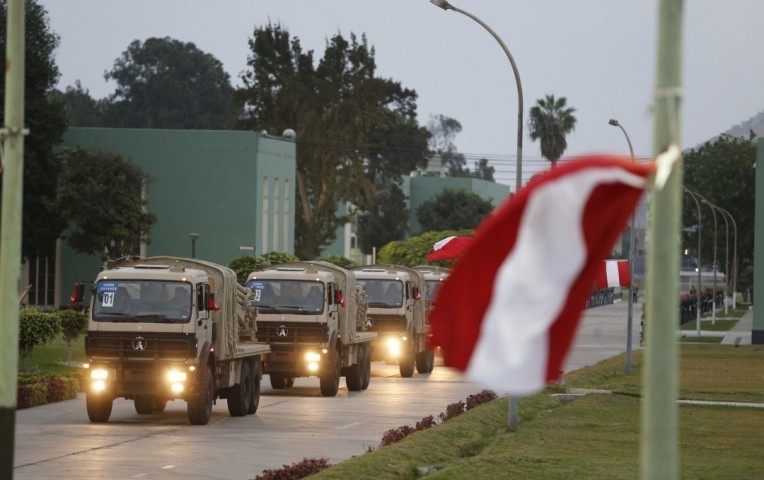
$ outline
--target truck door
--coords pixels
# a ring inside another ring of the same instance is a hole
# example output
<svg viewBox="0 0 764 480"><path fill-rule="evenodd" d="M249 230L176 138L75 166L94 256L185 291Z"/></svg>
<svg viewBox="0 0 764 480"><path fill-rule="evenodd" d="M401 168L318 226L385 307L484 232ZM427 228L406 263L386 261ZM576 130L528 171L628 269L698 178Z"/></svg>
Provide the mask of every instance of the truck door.
<svg viewBox="0 0 764 480"><path fill-rule="evenodd" d="M196 335L200 348L207 340L214 344L214 323L212 319L212 314L209 308L210 289L208 284L198 284L196 288L196 297L194 302L196 310Z"/></svg>
<svg viewBox="0 0 764 480"><path fill-rule="evenodd" d="M338 328L338 297L339 291L337 285L334 283L330 283L325 290L327 297L327 319L330 330Z"/></svg>

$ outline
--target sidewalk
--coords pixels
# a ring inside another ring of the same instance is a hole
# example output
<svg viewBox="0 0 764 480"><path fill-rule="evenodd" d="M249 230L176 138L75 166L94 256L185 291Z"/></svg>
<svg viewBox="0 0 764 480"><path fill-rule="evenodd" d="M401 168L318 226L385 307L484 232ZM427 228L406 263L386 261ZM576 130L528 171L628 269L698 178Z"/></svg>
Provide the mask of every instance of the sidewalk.
<svg viewBox="0 0 764 480"><path fill-rule="evenodd" d="M749 309L742 317L733 328L727 332L721 342L721 344L750 345L752 342L753 310Z"/></svg>

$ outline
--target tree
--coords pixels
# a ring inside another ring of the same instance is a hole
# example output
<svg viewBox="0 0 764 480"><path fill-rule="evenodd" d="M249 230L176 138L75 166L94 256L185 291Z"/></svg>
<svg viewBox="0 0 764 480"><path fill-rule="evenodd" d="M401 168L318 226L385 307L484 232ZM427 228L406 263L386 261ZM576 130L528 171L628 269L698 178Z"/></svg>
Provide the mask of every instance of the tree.
<svg viewBox="0 0 764 480"><path fill-rule="evenodd" d="M228 267L236 273L238 282L243 285L247 280L248 276L253 272L262 270L272 265L281 263L296 262L300 259L292 254L281 252L269 252L261 256L249 255L245 255L235 258L229 263Z"/></svg>
<svg viewBox="0 0 764 480"><path fill-rule="evenodd" d="M80 148L70 148L62 151L58 156L63 168L57 192L55 205L70 225L66 235L69 246L78 253L94 254L106 252L108 258L118 258L125 254L138 254L140 241L148 241L149 228L156 222L156 215L145 211L146 202L140 193L149 179L144 171L117 154L105 151Z"/></svg>
<svg viewBox="0 0 764 480"><path fill-rule="evenodd" d="M194 129L224 129L230 127L235 117L232 99L233 91L229 76L224 70L221 62L212 55L199 50L193 43L166 38L149 38L142 43L134 40L115 62L113 68L105 74L105 78L116 81L117 88L110 98L111 103L107 109L105 122L108 126L117 127Z"/></svg>
<svg viewBox="0 0 764 480"><path fill-rule="evenodd" d="M458 152L456 147L453 142L457 134L461 132L462 127L458 120L439 114L430 117L427 128L431 135L428 143L431 151L440 157L442 165L447 168L450 176L470 176L469 170L465 168L466 162L464 155Z"/></svg>
<svg viewBox="0 0 764 480"><path fill-rule="evenodd" d="M462 190L444 189L441 193L420 205L416 214L423 231L474 229L493 208L492 202L484 199L475 193Z"/></svg>
<svg viewBox="0 0 764 480"><path fill-rule="evenodd" d="M494 167L488 165L488 160L484 158L475 163L475 168L474 172L472 176L477 178L493 182L495 181L494 177L495 171Z"/></svg>
<svg viewBox="0 0 764 480"><path fill-rule="evenodd" d="M343 256L334 254L318 259L347 269L350 269L356 266L355 262Z"/></svg>
<svg viewBox="0 0 764 480"><path fill-rule="evenodd" d="M79 127L98 127L103 126L103 122L104 110L108 107L108 102L104 100L96 100L91 97L88 90L83 88L79 80L76 80L74 86L67 86L65 92L53 91L52 98L63 103L68 125Z"/></svg>
<svg viewBox="0 0 764 480"><path fill-rule="evenodd" d="M391 241L403 239L407 231L409 214L406 204L406 197L398 185L393 184L383 190L378 190L374 198L367 203L366 210L358 215L357 234L361 251L366 254L371 254L374 248L378 249Z"/></svg>
<svg viewBox="0 0 764 480"><path fill-rule="evenodd" d="M555 99L554 95L547 95L542 99L537 99L537 104L531 108L528 122L530 138L534 141L540 138L541 154L551 162L553 169L567 147L566 135L574 130L576 119L573 114L576 110L571 107L566 107L567 101L565 97Z"/></svg>
<svg viewBox="0 0 764 480"><path fill-rule="evenodd" d="M752 285L753 277L746 273L753 262L756 144L752 133L748 141L739 141L721 136L694 149L684 152L684 162L685 166L684 183L687 188L702 195L712 203L728 211L734 219L738 227L737 244L739 278L737 284L739 291L744 291ZM701 263L711 263L714 230L713 223L713 216L708 206L701 203L701 214L703 222L701 228L702 242ZM724 220L717 211L717 259L723 270L725 257ZM697 224L697 207L689 196L684 196L684 226L688 227ZM685 231L683 240L690 250L696 250L697 234ZM733 252L734 230L730 221L729 232L730 252L728 261L733 262Z"/></svg>
<svg viewBox="0 0 764 480"><path fill-rule="evenodd" d="M322 247L334 240L337 228L348 220L347 215L337 215L337 205L347 202L362 206L374 196L376 178L396 177L394 173L378 171L377 166L390 167L397 171L409 168L412 162L424 161L421 151L418 158L410 153L393 155L390 146L395 138L402 138L409 142L418 142L426 132L417 129L413 121L415 92L405 89L395 82L375 76L374 52L364 35L359 39L352 33L349 40L338 34L329 39L322 57L314 67L313 52L304 53L297 38L290 39L288 32L279 25L270 24L256 29L250 43L249 69L242 74L243 87L235 95L245 117L237 124L239 128L280 132L289 128L297 130L296 203L295 252L301 258L315 258ZM380 143L370 147L366 142L371 138Z"/></svg>
<svg viewBox="0 0 764 480"><path fill-rule="evenodd" d="M87 331L88 318L86 314L78 311L69 309L70 310L60 310L56 312L62 335L67 344L67 362L71 362L72 358L72 342L76 341L79 336Z"/></svg>
<svg viewBox="0 0 764 480"><path fill-rule="evenodd" d="M447 230L443 231L429 231L405 240L390 242L380 249L378 255L378 263L410 266L414 266L428 264L446 267L450 267L453 262L452 260L442 261L428 262L427 257L430 251L432 251L435 243L450 236L470 236L474 234L474 230Z"/></svg>
<svg viewBox="0 0 764 480"><path fill-rule="evenodd" d="M49 201L54 197L60 168L53 153L54 147L59 144L66 129L65 115L62 102L53 100L50 96L60 75L54 60L54 53L60 39L49 27L46 10L35 0L26 0L25 5L25 125L29 130L24 147L24 164L23 219L22 256L26 258L37 255L51 255L54 251L55 242L64 228L65 223L56 210L51 207ZM7 0L0 0L0 51L6 52L7 22ZM5 98L5 75L0 77L0 98ZM4 112L0 112L0 121L5 122L2 118Z"/></svg>

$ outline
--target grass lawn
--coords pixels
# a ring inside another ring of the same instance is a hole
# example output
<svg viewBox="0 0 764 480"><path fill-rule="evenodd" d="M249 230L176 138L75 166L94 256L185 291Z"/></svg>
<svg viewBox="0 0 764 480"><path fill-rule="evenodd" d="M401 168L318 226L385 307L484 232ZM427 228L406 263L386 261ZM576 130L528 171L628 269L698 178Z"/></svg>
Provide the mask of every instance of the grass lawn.
<svg viewBox="0 0 764 480"><path fill-rule="evenodd" d="M565 387L608 389L614 394L593 394L562 406L547 392L519 400L520 428L513 433L507 429L507 398L487 403L432 429L416 433L395 444L357 457L318 474L315 478L368 478L413 479L426 475L433 479L483 479L506 478L533 479L639 479L642 350L634 351L632 376L623 375L624 355L618 356L565 376ZM757 408L681 405L679 409L679 451L680 477L686 479L737 479L764 478L764 456L760 453L764 440L764 410ZM764 403L764 346L680 345L680 398L689 399Z"/></svg>
<svg viewBox="0 0 764 480"><path fill-rule="evenodd" d="M27 367L37 367L41 373L69 374L80 372L81 368L65 365L67 357L67 343L59 336L47 344L42 346L38 346L33 349L30 355L26 360ZM83 362L86 360L84 346L84 333L72 345L72 361L77 362Z"/></svg>

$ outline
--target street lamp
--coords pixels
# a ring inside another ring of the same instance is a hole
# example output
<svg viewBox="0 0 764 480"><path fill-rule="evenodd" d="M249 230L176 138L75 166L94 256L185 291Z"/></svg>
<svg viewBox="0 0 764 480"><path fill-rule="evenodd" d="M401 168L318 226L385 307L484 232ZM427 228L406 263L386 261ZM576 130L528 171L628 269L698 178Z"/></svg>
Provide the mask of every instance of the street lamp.
<svg viewBox="0 0 764 480"><path fill-rule="evenodd" d="M695 193L702 201L704 203L710 207L714 218L714 235L713 258L712 266L713 270L713 281L712 304L712 324L715 324L716 314L716 298L717 278L716 274L717 268L717 219L715 207L716 206L701 194Z"/></svg>
<svg viewBox="0 0 764 480"><path fill-rule="evenodd" d="M635 242L635 214L631 216L629 243L629 280L630 284L628 298L627 321L627 344L625 374L631 375L632 371L632 335L633 313L634 280ZM631 156L632 162L636 161L630 139L626 131L617 119L610 119L608 123L613 126L619 127L625 136L628 144Z"/></svg>
<svg viewBox="0 0 764 480"><path fill-rule="evenodd" d="M726 294L729 290L729 279L728 281L729 273L729 225L726 214L717 205L709 204L712 208L717 210L720 212L725 223L725 240L726 244L725 257L725 276L727 285L725 290L724 312L726 316L728 311L727 304L727 296ZM716 282L714 285L714 290L716 290ZM716 269L713 274L716 275ZM715 237L715 243L716 241L716 235Z"/></svg>
<svg viewBox="0 0 764 480"><path fill-rule="evenodd" d="M732 216L725 208L719 207L720 211L726 214L733 223L734 230L733 253L733 262L732 266L729 270L733 272L732 279L732 288L730 289L732 294L732 305L734 310L736 307L736 288L737 266L737 229L735 220ZM731 284L728 278L728 286ZM729 272L726 274L729 275Z"/></svg>
<svg viewBox="0 0 764 480"><path fill-rule="evenodd" d="M479 24L489 32L500 45L510 62L512 67L516 82L518 95L518 116L517 139L516 181L516 194L522 186L522 164L523 114L523 101L522 86L518 70L515 62L508 48L502 40L490 27L477 17L466 11L452 5L446 0L430 0L431 3L445 10L453 10L470 18Z"/></svg>
<svg viewBox="0 0 764 480"><path fill-rule="evenodd" d="M697 259L698 285L696 295L696 332L697 336L700 336L701 312L701 273L700 264L701 242L701 209L695 193L683 186L684 191L690 195L696 204L698 219L698 236Z"/></svg>
<svg viewBox="0 0 764 480"><path fill-rule="evenodd" d="M188 235L191 241L191 258L195 258L195 243L200 234L196 233L189 233Z"/></svg>

